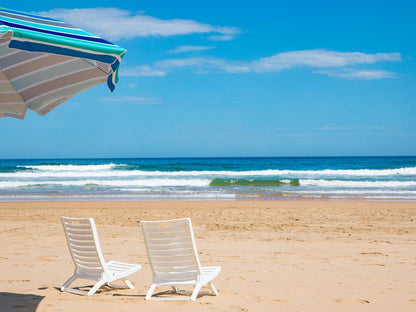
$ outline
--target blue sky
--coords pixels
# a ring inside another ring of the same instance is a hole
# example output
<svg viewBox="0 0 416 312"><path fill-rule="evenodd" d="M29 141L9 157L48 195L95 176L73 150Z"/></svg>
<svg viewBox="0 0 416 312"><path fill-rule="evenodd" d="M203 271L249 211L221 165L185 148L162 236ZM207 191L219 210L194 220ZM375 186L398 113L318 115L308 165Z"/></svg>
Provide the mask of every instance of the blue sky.
<svg viewBox="0 0 416 312"><path fill-rule="evenodd" d="M128 49L120 70L120 81L114 93L110 93L104 84L76 96L43 117L28 110L26 119L0 118L0 130L3 135L0 158L132 157L276 156L325 156L416 155L416 34L416 1L165 1L60 1L19 1L17 5L9 4L8 8L22 11L42 13L80 27Z"/></svg>

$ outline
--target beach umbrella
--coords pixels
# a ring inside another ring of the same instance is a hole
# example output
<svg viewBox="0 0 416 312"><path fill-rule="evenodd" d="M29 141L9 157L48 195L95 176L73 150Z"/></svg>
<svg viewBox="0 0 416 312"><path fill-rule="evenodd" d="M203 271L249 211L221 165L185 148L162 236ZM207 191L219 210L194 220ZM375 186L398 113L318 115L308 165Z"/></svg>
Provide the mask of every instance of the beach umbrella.
<svg viewBox="0 0 416 312"><path fill-rule="evenodd" d="M106 81L110 90L113 91L118 80L118 69L126 50L108 41L60 21L39 15L0 8L0 117L11 117L23 119L28 108L43 116L56 107L77 94Z"/></svg>

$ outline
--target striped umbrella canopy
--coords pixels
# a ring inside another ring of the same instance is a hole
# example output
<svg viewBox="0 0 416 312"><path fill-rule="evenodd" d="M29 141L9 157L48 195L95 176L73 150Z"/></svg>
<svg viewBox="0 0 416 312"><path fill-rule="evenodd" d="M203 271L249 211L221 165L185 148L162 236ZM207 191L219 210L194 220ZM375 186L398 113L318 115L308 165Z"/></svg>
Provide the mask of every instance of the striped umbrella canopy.
<svg viewBox="0 0 416 312"><path fill-rule="evenodd" d="M11 117L23 119L28 107L42 116L75 95L106 81L110 90L113 91L118 80L118 69L126 50L114 44L80 29L50 18L37 15L0 8L0 117Z"/></svg>

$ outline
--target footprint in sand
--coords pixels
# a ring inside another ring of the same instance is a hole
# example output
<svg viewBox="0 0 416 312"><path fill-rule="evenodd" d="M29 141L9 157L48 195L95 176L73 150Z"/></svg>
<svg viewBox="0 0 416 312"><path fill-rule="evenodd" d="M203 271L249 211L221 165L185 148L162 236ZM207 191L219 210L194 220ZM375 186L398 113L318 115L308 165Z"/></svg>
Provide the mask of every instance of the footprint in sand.
<svg viewBox="0 0 416 312"><path fill-rule="evenodd" d="M245 280L247 279L241 276L232 276L234 277L226 278L227 281L238 280Z"/></svg>
<svg viewBox="0 0 416 312"><path fill-rule="evenodd" d="M344 298L339 298L341 299L335 299L334 302L339 303L353 303L366 304L370 303L370 301L363 299Z"/></svg>
<svg viewBox="0 0 416 312"><path fill-rule="evenodd" d="M286 300L274 299L271 301L278 303L287 303L290 301Z"/></svg>
<svg viewBox="0 0 416 312"><path fill-rule="evenodd" d="M225 290L222 290L221 293L221 295L228 296L234 296L239 295L237 294L239 293Z"/></svg>
<svg viewBox="0 0 416 312"><path fill-rule="evenodd" d="M386 241L375 240L371 243L380 243L393 244L392 242L386 240Z"/></svg>
<svg viewBox="0 0 416 312"><path fill-rule="evenodd" d="M56 258L58 258L58 256L41 256L37 257L37 260L41 261L45 261L50 262L56 261Z"/></svg>
<svg viewBox="0 0 416 312"><path fill-rule="evenodd" d="M310 261L317 261L327 263L328 263L331 261L327 258L305 258L305 260Z"/></svg>
<svg viewBox="0 0 416 312"><path fill-rule="evenodd" d="M32 281L29 280L5 280L0 282L8 284L15 283L27 283Z"/></svg>
<svg viewBox="0 0 416 312"><path fill-rule="evenodd" d="M291 252L273 252L273 255L292 255L295 253Z"/></svg>
<svg viewBox="0 0 416 312"><path fill-rule="evenodd" d="M243 307L235 306L231 306L229 307L225 310L230 311L237 311L246 312L249 310Z"/></svg>
<svg viewBox="0 0 416 312"><path fill-rule="evenodd" d="M263 299L259 296L244 296L243 298L247 301L251 302L260 303L262 300Z"/></svg>
<svg viewBox="0 0 416 312"><path fill-rule="evenodd" d="M380 252L362 252L359 254L364 255L370 255L379 256L383 256L387 257L389 256Z"/></svg>

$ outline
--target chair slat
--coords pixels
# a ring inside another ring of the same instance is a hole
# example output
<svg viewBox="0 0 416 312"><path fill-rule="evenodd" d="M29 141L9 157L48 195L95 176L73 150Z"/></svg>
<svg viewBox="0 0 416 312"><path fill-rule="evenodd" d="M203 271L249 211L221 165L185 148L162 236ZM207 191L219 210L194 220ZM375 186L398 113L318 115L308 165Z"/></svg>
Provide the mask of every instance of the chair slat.
<svg viewBox="0 0 416 312"><path fill-rule="evenodd" d="M94 242L95 241L80 241L68 239L68 242L72 249L72 247L78 248L81 247L91 247L95 245Z"/></svg>

